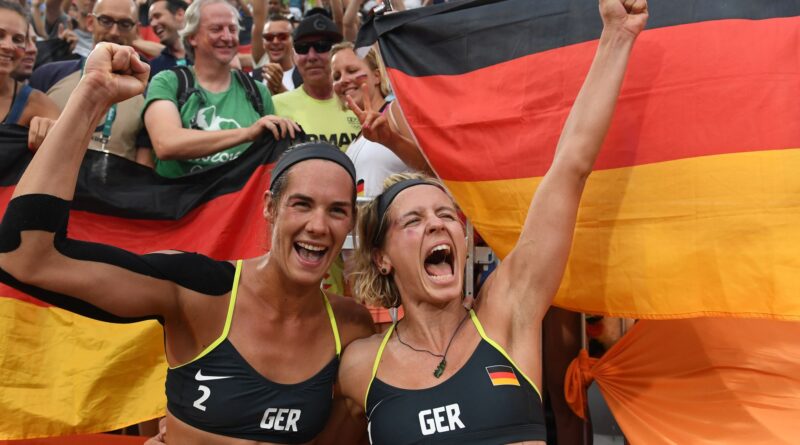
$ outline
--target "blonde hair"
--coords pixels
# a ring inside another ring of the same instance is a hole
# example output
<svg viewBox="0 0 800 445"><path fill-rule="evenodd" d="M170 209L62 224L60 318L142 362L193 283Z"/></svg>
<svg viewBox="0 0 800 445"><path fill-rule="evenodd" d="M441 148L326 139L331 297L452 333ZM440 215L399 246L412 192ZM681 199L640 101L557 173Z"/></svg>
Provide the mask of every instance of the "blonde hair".
<svg viewBox="0 0 800 445"><path fill-rule="evenodd" d="M377 44L370 47L368 53L362 58L370 70L379 72L379 79L380 83L379 90L381 94L384 98L391 94L391 90L386 73L385 68L379 55ZM349 49L358 55L354 45L352 42L344 41L334 45L331 50L331 58L338 52Z"/></svg>
<svg viewBox="0 0 800 445"><path fill-rule="evenodd" d="M351 275L353 279L353 289L357 300L372 306L378 306L386 308L397 307L401 303L399 290L396 285L392 274L382 274L374 259L374 253L383 247L390 222L389 217L390 210L384 214L382 222L378 218L378 199L376 198L361 206L358 211L357 230L358 242L354 257L354 269ZM418 172L412 173L396 173L384 180L383 192L396 183L412 179L421 179L441 188L449 197L453 199L439 180Z"/></svg>

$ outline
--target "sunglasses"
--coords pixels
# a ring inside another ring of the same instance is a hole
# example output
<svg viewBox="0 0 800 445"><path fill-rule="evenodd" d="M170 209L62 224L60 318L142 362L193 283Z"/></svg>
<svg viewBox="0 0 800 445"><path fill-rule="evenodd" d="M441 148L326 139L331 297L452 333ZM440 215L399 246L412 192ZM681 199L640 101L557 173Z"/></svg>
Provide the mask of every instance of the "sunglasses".
<svg viewBox="0 0 800 445"><path fill-rule="evenodd" d="M329 52L334 44L334 42L322 40L324 41L306 42L294 42L294 49L296 53L303 55L308 54L312 46L317 53L325 53Z"/></svg>
<svg viewBox="0 0 800 445"><path fill-rule="evenodd" d="M116 24L120 31L130 31L136 26L136 22L132 20L128 19L124 19L116 20L113 18L106 15L96 15L92 14L95 18L98 23L105 28L110 29Z"/></svg>
<svg viewBox="0 0 800 445"><path fill-rule="evenodd" d="M266 33L262 34L263 39L268 42L272 42L276 38L281 42L287 41L290 37L289 33L283 32L279 33Z"/></svg>

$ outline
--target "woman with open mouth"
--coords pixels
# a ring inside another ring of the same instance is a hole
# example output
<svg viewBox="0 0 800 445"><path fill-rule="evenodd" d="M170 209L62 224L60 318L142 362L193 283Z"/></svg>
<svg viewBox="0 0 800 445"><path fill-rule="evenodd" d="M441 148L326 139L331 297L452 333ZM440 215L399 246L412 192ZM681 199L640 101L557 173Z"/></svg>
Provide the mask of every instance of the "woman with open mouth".
<svg viewBox="0 0 800 445"><path fill-rule="evenodd" d="M333 88L344 109L350 108L360 120L362 131L348 146L346 153L355 165L358 195L373 198L381 193L384 181L390 174L417 171L430 171L427 163L414 142L400 135L400 131L390 131L386 115L389 111L390 101L386 99L389 94L388 80L384 77L381 71L376 47L371 48L362 60L356 54L354 44L349 41L335 44L331 50L331 68ZM368 306L379 332L383 332L389 327L393 317L388 309L380 307ZM380 143L381 136L387 136L392 139L390 148ZM346 255L346 266L351 263Z"/></svg>
<svg viewBox="0 0 800 445"><path fill-rule="evenodd" d="M346 350L339 376L342 391L356 409L366 414L372 444L452 443L467 444L546 443L545 422L539 388L541 384L541 322L561 282L570 249L581 194L609 126L634 41L644 27L648 16L646 0L599 0L604 27L594 61L565 124L552 165L536 190L518 243L482 287L473 305L465 304L463 290L466 255L465 229L457 214L456 204L440 182L420 175L394 175L381 195L359 212L355 294L369 303L390 307L403 303L406 317L383 334L356 341Z"/></svg>
<svg viewBox="0 0 800 445"><path fill-rule="evenodd" d="M296 146L281 157L272 171L270 186L265 193L264 216L271 224L272 249L268 255L245 260L219 261L194 253L168 252L138 255L109 246L72 240L66 236L70 205L82 159L95 125L111 105L143 92L150 71L131 48L101 42L86 60L83 76L62 114L18 183L0 228L0 268L8 275L54 305L103 321L124 323L155 318L164 324L167 363L167 444L255 444L358 443L365 433L364 421L350 421L343 404L333 400L340 353L349 342L374 332L368 311L350 299L323 293L320 282L353 226L355 215L355 171L349 159L334 146L314 143ZM24 21L20 20L18 33L24 37Z"/></svg>

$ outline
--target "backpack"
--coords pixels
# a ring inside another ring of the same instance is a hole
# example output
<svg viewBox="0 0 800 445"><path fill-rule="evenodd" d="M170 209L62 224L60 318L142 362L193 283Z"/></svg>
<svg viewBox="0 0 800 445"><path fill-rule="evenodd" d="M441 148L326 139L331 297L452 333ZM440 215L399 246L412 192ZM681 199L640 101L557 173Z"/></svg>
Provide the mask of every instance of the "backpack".
<svg viewBox="0 0 800 445"><path fill-rule="evenodd" d="M181 110L192 94L201 92L195 85L195 78L190 68L186 66L176 66L169 69L175 73L178 80L177 98L178 102L178 109ZM240 70L234 70L234 76L239 83L244 89L249 100L253 108L260 116L264 116L264 106L262 98L254 79Z"/></svg>

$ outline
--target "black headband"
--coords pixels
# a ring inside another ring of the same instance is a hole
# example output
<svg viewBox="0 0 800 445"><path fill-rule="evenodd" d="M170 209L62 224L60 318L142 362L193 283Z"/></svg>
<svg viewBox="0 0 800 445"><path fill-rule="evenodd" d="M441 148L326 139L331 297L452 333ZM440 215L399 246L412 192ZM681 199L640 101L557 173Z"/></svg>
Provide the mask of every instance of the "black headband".
<svg viewBox="0 0 800 445"><path fill-rule="evenodd" d="M339 165L347 171L353 182L355 188L355 168L350 158L336 147L330 144L318 142L311 142L296 145L284 153L278 161L272 171L270 181L270 189L271 191L275 183L289 168L298 163L312 159L321 159L330 161Z"/></svg>
<svg viewBox="0 0 800 445"><path fill-rule="evenodd" d="M444 190L439 184L428 180L415 178L416 179L406 179L391 185L382 194L377 197L378 203L377 213L379 224L379 230L375 233L376 239L372 241L377 245L377 239L380 235L384 222L385 215L390 205L399 193L408 188L419 185L429 185L437 187Z"/></svg>

